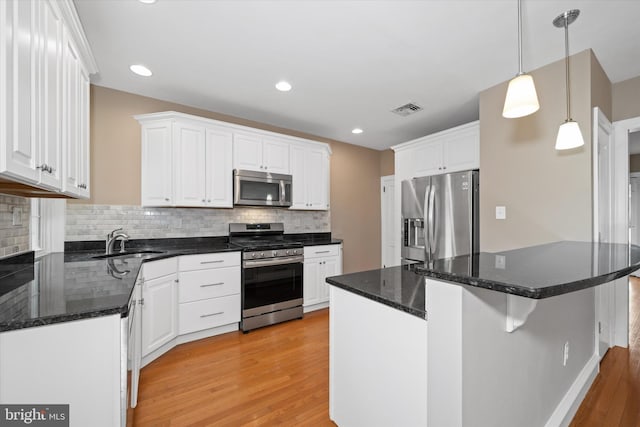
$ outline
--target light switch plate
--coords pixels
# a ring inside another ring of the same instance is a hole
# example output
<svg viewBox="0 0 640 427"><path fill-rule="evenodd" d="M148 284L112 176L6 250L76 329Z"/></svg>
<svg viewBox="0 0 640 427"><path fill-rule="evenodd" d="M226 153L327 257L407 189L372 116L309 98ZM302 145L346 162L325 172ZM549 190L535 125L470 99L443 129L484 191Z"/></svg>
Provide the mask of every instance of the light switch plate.
<svg viewBox="0 0 640 427"><path fill-rule="evenodd" d="M495 258L495 268L498 269L506 269L506 257L503 255L496 255Z"/></svg>
<svg viewBox="0 0 640 427"><path fill-rule="evenodd" d="M504 206L496 206L496 211L495 216L496 214L496 219L506 219L506 207Z"/></svg>

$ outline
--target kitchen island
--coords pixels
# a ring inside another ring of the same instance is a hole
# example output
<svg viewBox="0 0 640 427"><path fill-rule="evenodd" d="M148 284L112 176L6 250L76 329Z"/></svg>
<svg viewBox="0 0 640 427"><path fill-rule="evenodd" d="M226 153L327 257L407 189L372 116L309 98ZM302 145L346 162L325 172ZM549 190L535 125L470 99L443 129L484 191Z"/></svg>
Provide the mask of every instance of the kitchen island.
<svg viewBox="0 0 640 427"><path fill-rule="evenodd" d="M330 418L343 427L362 425L450 426L548 426L567 425L598 372L598 343L594 287L627 275L640 267L640 248L633 246L579 242L559 242L493 254L483 253L435 261L432 265L403 266L327 278L331 291L330 336Z"/></svg>

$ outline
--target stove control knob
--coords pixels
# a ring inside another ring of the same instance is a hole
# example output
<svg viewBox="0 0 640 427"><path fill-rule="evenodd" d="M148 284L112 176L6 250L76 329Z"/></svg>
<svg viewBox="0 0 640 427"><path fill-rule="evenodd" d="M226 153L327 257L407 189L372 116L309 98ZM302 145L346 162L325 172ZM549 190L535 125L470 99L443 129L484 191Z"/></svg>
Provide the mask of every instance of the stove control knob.
<svg viewBox="0 0 640 427"><path fill-rule="evenodd" d="M286 255L290 255L291 253L290 249L289 251L288 249L286 252Z"/></svg>
<svg viewBox="0 0 640 427"><path fill-rule="evenodd" d="M254 252L251 254L252 258L255 258L256 257L256 253Z"/></svg>
<svg viewBox="0 0 640 427"><path fill-rule="evenodd" d="M264 252L261 252L260 255L262 257L264 257Z"/></svg>
<svg viewBox="0 0 640 427"><path fill-rule="evenodd" d="M277 250L273 250L272 252L272 256L275 257L277 257L278 253Z"/></svg>

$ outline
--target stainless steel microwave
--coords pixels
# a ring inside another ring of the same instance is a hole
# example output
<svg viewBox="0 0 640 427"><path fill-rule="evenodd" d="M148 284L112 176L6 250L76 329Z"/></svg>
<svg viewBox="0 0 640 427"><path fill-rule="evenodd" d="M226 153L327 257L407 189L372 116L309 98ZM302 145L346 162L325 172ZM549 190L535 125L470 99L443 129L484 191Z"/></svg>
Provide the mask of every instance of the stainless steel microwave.
<svg viewBox="0 0 640 427"><path fill-rule="evenodd" d="M291 206L292 184L292 175L244 170L234 170L234 205L243 206L262 206L285 207Z"/></svg>

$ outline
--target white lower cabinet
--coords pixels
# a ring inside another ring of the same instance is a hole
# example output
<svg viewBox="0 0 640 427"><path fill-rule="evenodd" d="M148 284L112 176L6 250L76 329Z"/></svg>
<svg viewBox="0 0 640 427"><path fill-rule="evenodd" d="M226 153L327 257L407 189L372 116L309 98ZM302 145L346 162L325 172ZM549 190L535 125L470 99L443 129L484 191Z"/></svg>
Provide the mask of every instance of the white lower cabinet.
<svg viewBox="0 0 640 427"><path fill-rule="evenodd" d="M303 304L305 312L311 311L327 307L329 300L329 288L326 282L326 278L328 277L342 274L342 245L322 245L318 246L304 247L304 299Z"/></svg>
<svg viewBox="0 0 640 427"><path fill-rule="evenodd" d="M69 404L70 412L69 426L74 427L92 426L99 427L110 427L122 425L123 403L121 392L126 385L122 383L122 354L126 354L126 342L120 314L15 330L0 333L0 404Z"/></svg>
<svg viewBox="0 0 640 427"><path fill-rule="evenodd" d="M142 287L143 298L142 313L142 353L143 357L147 355L173 339L178 335L178 325L177 306L178 302L177 283L177 274L175 273L152 279L145 278Z"/></svg>
<svg viewBox="0 0 640 427"><path fill-rule="evenodd" d="M240 252L188 255L145 263L143 269L142 300L142 366L146 365L178 344L239 329L241 307L241 259Z"/></svg>
<svg viewBox="0 0 640 427"><path fill-rule="evenodd" d="M185 334L238 322L240 321L240 306L241 302L239 292L238 294L191 302L181 303L179 310L179 334Z"/></svg>

